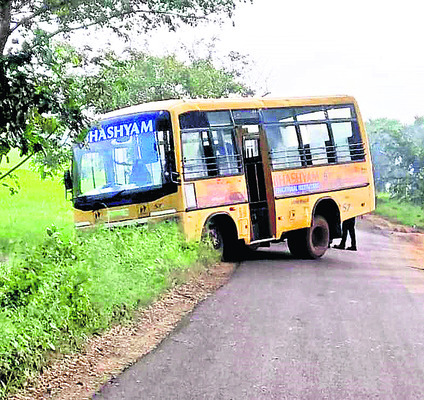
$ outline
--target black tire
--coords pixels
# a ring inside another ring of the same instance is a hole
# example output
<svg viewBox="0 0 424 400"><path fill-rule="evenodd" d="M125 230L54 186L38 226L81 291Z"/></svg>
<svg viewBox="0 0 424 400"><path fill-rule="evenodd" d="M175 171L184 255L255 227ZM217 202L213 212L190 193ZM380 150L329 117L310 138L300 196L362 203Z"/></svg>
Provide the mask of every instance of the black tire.
<svg viewBox="0 0 424 400"><path fill-rule="evenodd" d="M216 225L213 221L209 221L206 225L204 229L202 237L206 240L210 241L213 248L221 255L221 259L224 259L224 255L225 245L224 237L222 231L217 224Z"/></svg>
<svg viewBox="0 0 424 400"><path fill-rule="evenodd" d="M309 258L315 259L323 256L328 248L330 238L329 226L327 221L323 216L318 215L313 218L312 226L306 230L306 253L305 255Z"/></svg>
<svg viewBox="0 0 424 400"><path fill-rule="evenodd" d="M291 232L288 237L287 240L288 247L292 255L297 258L303 258L305 254L305 247L306 229L301 229L303 230L299 230Z"/></svg>
<svg viewBox="0 0 424 400"><path fill-rule="evenodd" d="M205 226L203 232L202 237L209 240L215 250L217 250L221 257L221 261L239 261L245 252L244 242L237 241L236 233L227 225L218 223L214 220L210 220Z"/></svg>
<svg viewBox="0 0 424 400"><path fill-rule="evenodd" d="M318 215L313 218L312 227L292 232L288 237L288 246L292 255L298 258L316 259L324 255L329 245L329 227L325 218L319 215Z"/></svg>

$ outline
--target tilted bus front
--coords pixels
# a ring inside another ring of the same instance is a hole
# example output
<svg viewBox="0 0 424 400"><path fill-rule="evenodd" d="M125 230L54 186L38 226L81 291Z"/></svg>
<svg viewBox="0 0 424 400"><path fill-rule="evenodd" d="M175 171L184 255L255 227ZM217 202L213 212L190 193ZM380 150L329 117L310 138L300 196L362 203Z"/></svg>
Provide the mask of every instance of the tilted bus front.
<svg viewBox="0 0 424 400"><path fill-rule="evenodd" d="M74 147L72 180L76 227L86 227L101 223L113 226L146 222L150 218L159 219L163 216L169 217L183 207L178 200L178 186L176 178L174 145L169 112L165 110L133 112L129 110L126 114L107 116L98 122L88 133L85 141Z"/></svg>

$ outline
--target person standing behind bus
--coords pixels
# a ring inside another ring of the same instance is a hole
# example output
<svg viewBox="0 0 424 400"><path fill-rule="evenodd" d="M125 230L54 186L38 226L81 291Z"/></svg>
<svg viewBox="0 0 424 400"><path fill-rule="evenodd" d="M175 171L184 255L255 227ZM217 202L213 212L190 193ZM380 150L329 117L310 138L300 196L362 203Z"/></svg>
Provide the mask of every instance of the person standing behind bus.
<svg viewBox="0 0 424 400"><path fill-rule="evenodd" d="M345 249L347 237L348 232L349 233L351 241L351 246L347 248L347 250L356 251L357 251L356 241L355 224L355 218L351 218L344 221L343 220L342 229L342 239L339 245L335 245L334 248L341 249Z"/></svg>

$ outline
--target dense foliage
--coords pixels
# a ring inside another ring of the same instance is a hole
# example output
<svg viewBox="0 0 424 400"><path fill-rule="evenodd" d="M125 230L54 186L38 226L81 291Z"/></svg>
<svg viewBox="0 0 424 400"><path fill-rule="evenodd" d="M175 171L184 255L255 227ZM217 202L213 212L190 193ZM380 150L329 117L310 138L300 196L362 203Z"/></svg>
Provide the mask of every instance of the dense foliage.
<svg viewBox="0 0 424 400"><path fill-rule="evenodd" d="M232 95L248 95L253 93L249 88L236 80L238 72L231 68L234 62L234 57L227 62L228 67L215 68L212 57L200 58L194 58L184 63L178 60L176 55L170 55L162 57L154 56L141 52L131 52L128 58L124 59L112 53L107 54L102 58L100 70L95 76L86 77L83 84L87 93L87 103L92 104L98 112L104 112L131 105L139 104L144 102L180 98L217 98Z"/></svg>
<svg viewBox="0 0 424 400"><path fill-rule="evenodd" d="M64 75L60 57L57 49L38 56L49 60L44 63L44 69L40 69L39 63L34 63L35 55L23 53L0 58L0 160L9 153L11 149L19 149L21 155L31 154L59 147L65 131L69 131L71 135L76 136L84 129L84 120L82 112L82 103Z"/></svg>
<svg viewBox="0 0 424 400"><path fill-rule="evenodd" d="M0 397L42 366L46 359L46 353L53 351L64 351L77 347L86 336L109 326L111 322L127 318L137 307L148 304L163 291L184 278L183 271L196 264L203 265L216 260L215 256L204 244L187 244L175 223L151 227L145 226L134 229L130 228L113 231L105 229L80 235L72 240L66 239L54 228L48 230L45 240L37 246L25 249L7 264L0 264Z"/></svg>
<svg viewBox="0 0 424 400"><path fill-rule="evenodd" d="M367 128L370 138L371 148L375 173L377 189L381 191L387 190L394 197L400 200L410 201L417 204L424 205L424 118L416 118L413 124L409 125L403 125L398 120L383 119L379 119L368 121Z"/></svg>

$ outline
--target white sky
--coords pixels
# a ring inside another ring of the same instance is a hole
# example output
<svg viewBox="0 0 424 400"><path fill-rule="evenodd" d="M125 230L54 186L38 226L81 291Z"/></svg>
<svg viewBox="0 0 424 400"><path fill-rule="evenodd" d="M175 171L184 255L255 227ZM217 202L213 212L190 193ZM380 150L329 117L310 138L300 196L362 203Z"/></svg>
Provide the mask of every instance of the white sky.
<svg viewBox="0 0 424 400"><path fill-rule="evenodd" d="M240 7L236 16L236 29L223 29L222 34L229 47L250 53L255 60L268 74L268 89L274 95L291 96L329 94L351 94L357 98L365 118L387 117L409 122L417 115L424 115L424 26L423 22L424 8L420 1L356 0L351 2L330 0L299 0L295 1L273 0L257 0L253 5Z"/></svg>
<svg viewBox="0 0 424 400"><path fill-rule="evenodd" d="M233 20L236 26L227 21L221 26L212 25L196 28L181 28L175 33L154 33L149 41L151 50L155 46L173 51L179 41L189 42L203 38L207 39L216 36L220 39L218 45L221 52L237 51L247 55L256 65L256 79L262 79L262 86L274 96L302 96L336 94L348 94L357 97L364 119L384 117L395 118L407 123L412 123L414 116L424 116L424 5L418 0L357 0L353 1L333 0L254 0L254 4L238 4ZM137 39L130 44L137 48Z"/></svg>

